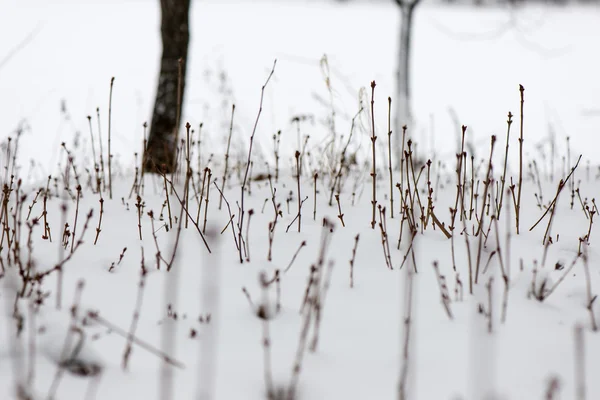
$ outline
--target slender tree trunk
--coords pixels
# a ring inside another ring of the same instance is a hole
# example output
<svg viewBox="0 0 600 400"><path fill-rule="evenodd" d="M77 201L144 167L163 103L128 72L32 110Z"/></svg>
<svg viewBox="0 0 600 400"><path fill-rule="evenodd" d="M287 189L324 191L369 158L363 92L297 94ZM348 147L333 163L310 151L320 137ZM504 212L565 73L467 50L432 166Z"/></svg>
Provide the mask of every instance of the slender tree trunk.
<svg viewBox="0 0 600 400"><path fill-rule="evenodd" d="M190 0L160 0L161 6L161 35L163 48L157 90L151 126L146 150L144 168L148 172L172 172L176 169L177 135L180 123L180 117L184 94L189 36L189 18Z"/></svg>
<svg viewBox="0 0 600 400"><path fill-rule="evenodd" d="M400 29L397 80L397 90L395 125L395 143L396 163L399 165L402 156L401 149L402 146L401 139L402 126L407 125L410 129L412 124L411 100L410 79L410 69L411 47L412 34L413 12L420 0L407 1L397 0L400 10L401 20Z"/></svg>

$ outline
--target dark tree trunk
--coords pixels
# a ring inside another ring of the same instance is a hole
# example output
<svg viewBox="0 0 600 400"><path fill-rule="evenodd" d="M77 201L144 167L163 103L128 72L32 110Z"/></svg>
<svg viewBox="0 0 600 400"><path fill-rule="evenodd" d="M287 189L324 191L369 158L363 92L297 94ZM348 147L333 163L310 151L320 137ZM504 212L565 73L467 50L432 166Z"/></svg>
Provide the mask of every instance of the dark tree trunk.
<svg viewBox="0 0 600 400"><path fill-rule="evenodd" d="M153 114L144 162L144 170L148 172L173 172L176 168L177 139L184 93L189 35L189 18L190 0L160 0L161 6L161 22L162 54L160 71Z"/></svg>
<svg viewBox="0 0 600 400"><path fill-rule="evenodd" d="M400 28L397 79L397 94L396 105L395 128L396 133L395 138L395 148L396 158L399 162L402 158L401 148L402 146L402 127L405 125L412 129L411 90L410 84L411 82L410 68L411 52L411 47L413 27L413 20L414 10L421 0L396 0L401 12L401 23Z"/></svg>

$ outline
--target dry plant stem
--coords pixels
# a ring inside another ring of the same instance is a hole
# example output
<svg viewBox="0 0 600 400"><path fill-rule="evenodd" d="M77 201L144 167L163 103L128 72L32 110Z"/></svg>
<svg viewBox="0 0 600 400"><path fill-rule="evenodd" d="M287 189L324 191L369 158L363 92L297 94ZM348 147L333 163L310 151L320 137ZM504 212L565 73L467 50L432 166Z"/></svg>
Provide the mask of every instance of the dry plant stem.
<svg viewBox="0 0 600 400"><path fill-rule="evenodd" d="M193 173L191 167L190 151L191 139L190 135L191 125L188 121L185 126L186 128L186 139L185 143L186 149L185 155L186 163L186 170L184 188L184 197L185 205L186 209L189 209L189 201L190 185L190 181L193 182ZM188 219L186 218L185 224L185 228L188 229Z"/></svg>
<svg viewBox="0 0 600 400"><path fill-rule="evenodd" d="M202 232L206 234L207 215L209 203L210 182L212 177L212 172L210 168L208 170L208 181L206 195L205 202L204 215L204 219Z"/></svg>
<svg viewBox="0 0 600 400"><path fill-rule="evenodd" d="M374 229L376 224L376 206L377 202L376 193L376 175L377 177L376 168L376 141L377 137L375 134L374 111L374 92L376 84L374 80L371 83L372 92L371 103L371 111L372 133L371 139L372 147L372 168L371 172L372 182L372 215L371 228Z"/></svg>
<svg viewBox="0 0 600 400"><path fill-rule="evenodd" d="M228 172L229 158L229 154L232 135L233 128L233 124L235 109L235 104L232 105L232 110L230 126L228 139L225 157L225 163L224 170L221 187L221 192L223 192L225 187ZM222 204L222 196L219 201L219 205L218 209L221 210Z"/></svg>
<svg viewBox="0 0 600 400"><path fill-rule="evenodd" d="M128 362L131 355L133 342L139 320L143 301L146 277L147 271L145 267L144 250L142 246L141 251L142 255L141 260L140 281L139 282L135 306L133 315L128 335L127 336L127 343L123 354L122 367L125 372L128 368Z"/></svg>
<svg viewBox="0 0 600 400"><path fill-rule="evenodd" d="M310 266L309 273L309 277L306 288L304 293L303 302L299 312L300 314L304 313L304 309L309 304L311 309L313 304L311 301L311 296L310 296L313 285L315 282L315 278L317 270L316 264L315 266L314 264Z"/></svg>
<svg viewBox="0 0 600 400"><path fill-rule="evenodd" d="M570 137L568 136L566 137L567 157L567 165L569 165L571 164L571 160L570 141ZM571 191L574 191L574 181L573 179L570 183L570 187ZM571 205L571 209L573 209L573 199L572 197Z"/></svg>
<svg viewBox="0 0 600 400"><path fill-rule="evenodd" d="M446 228L443 223L441 223L435 214L432 206L430 210L430 214L432 217L433 223L439 228L446 237L448 239L449 239L454 236L446 229Z"/></svg>
<svg viewBox="0 0 600 400"><path fill-rule="evenodd" d="M334 175L333 184L332 182L329 200L329 206L332 206L333 196L337 186L338 194L341 190L341 186L342 176L343 169L348 167L346 160L346 154L352 138L353 136L356 118L358 117L363 110L362 106L352 119L350 131L348 138L344 147L342 150L340 157L339 167L337 171Z"/></svg>
<svg viewBox="0 0 600 400"><path fill-rule="evenodd" d="M196 228L203 242L209 253L211 253L211 250L205 238L205 237L197 223L194 221L192 217L184 206L183 201L179 196L177 192L174 187L173 183L169 180L167 180L166 175L162 174L166 182L170 184L172 192L174 193L177 199L181 205L182 207L182 213L185 212L187 216L192 222ZM180 215L180 219L181 221L182 214Z"/></svg>
<svg viewBox="0 0 600 400"><path fill-rule="evenodd" d="M420 219L421 223L421 232L423 232L424 226L425 216L424 209L420 197L418 186L418 182L425 165L422 166L419 173L419 178L415 177L414 167L413 152L411 148L412 141L410 139L407 144L408 144L409 148L410 170L412 175L413 187L414 194L416 197L421 215ZM411 205L411 209L413 209L414 214L414 196L413 196ZM408 180L409 179L407 175Z"/></svg>
<svg viewBox="0 0 600 400"><path fill-rule="evenodd" d="M575 354L575 396L576 400L586 400L587 396L586 383L585 353L584 330L581 325L577 325L574 330Z"/></svg>
<svg viewBox="0 0 600 400"><path fill-rule="evenodd" d="M280 130L276 133L278 134L273 135L274 147L275 169L275 179L276 183L278 183L279 173L279 158L280 160L279 150L281 134L281 130Z"/></svg>
<svg viewBox="0 0 600 400"><path fill-rule="evenodd" d="M199 224L202 207L202 204L204 200L204 196L208 171L208 167L205 167L203 171L203 175L202 184L200 192L200 196L196 218L196 223ZM220 189L218 190L222 193L223 193Z"/></svg>
<svg viewBox="0 0 600 400"><path fill-rule="evenodd" d="M440 290L442 304L443 304L445 311L449 319L453 321L453 316L450 307L450 299L447 287L445 281L442 276L439 269L438 260L433 262L434 271L435 271Z"/></svg>
<svg viewBox="0 0 600 400"><path fill-rule="evenodd" d="M101 127L100 118L100 113L99 108L96 108L96 112L98 125L99 143L100 155L100 165L102 184L102 188L101 193L104 189L105 191L106 182L106 178L104 165L103 148L103 144Z"/></svg>
<svg viewBox="0 0 600 400"><path fill-rule="evenodd" d="M554 218L556 207L556 202L555 204L551 206L551 210L549 220L548 218L548 223L545 231L544 234L542 242L543 245L549 245L551 242L551 238L550 234L552 225ZM557 190L557 195L556 199L558 199L558 197L562 188L561 188L559 183L559 187Z"/></svg>
<svg viewBox="0 0 600 400"><path fill-rule="evenodd" d="M412 218L413 226L417 230L419 226L415 217L415 195L418 200L419 206L419 210L423 215L417 184L414 173L412 154L412 140L409 139L407 143L408 150L405 154L406 163L407 171L406 169L407 189L408 194L407 194L406 198L409 203L410 217ZM411 190L411 171L412 173L412 180L414 185ZM421 221L424 219L422 214L421 216ZM423 229L421 225L421 230Z"/></svg>
<svg viewBox="0 0 600 400"><path fill-rule="evenodd" d="M431 216L433 208L433 200L432 196L433 190L431 187L431 166L432 162L430 158L426 163L427 167L427 201L428 201L426 218L424 224L426 229L429 224L429 220ZM434 230L435 230L435 223L431 223Z"/></svg>
<svg viewBox="0 0 600 400"><path fill-rule="evenodd" d="M461 203L462 217L463 219L467 218L467 211L465 207L465 195L467 186L466 181L467 183L467 155L465 151L463 154L463 162L462 160L463 167L462 188Z"/></svg>
<svg viewBox="0 0 600 400"><path fill-rule="evenodd" d="M490 278L486 286L486 288L488 292L488 308L487 312L488 322L488 333L492 334L493 330L493 312L492 297L493 299L492 293L493 277L490 277Z"/></svg>
<svg viewBox="0 0 600 400"><path fill-rule="evenodd" d="M63 275L64 275L62 266L57 268L58 274L57 281L56 302L56 306L57 310L60 310L62 305L62 295L63 279ZM60 226L66 226L66 221L67 207L66 203L61 205L62 222ZM58 259L60 260L64 259L63 252L64 248L62 244L59 244L59 255ZM69 254L72 255L73 251Z"/></svg>
<svg viewBox="0 0 600 400"><path fill-rule="evenodd" d="M517 197L517 201L515 210L516 220L516 233L519 234L520 230L520 222L521 200L522 185L523 167L523 122L524 100L524 87L521 85L519 85L520 97L521 101L520 106L520 126L519 149L519 176Z"/></svg>
<svg viewBox="0 0 600 400"><path fill-rule="evenodd" d="M72 333L80 329L76 326L77 316L77 311L81 301L82 293L84 286L84 281L78 281L73 304L71 308L71 319L69 327L64 340L59 362L58 367L47 396L48 399L54 399L57 390L65 370L64 364L77 358L81 349L77 344L71 355L68 354L71 347L72 339ZM83 341L83 337L79 340Z"/></svg>
<svg viewBox="0 0 600 400"><path fill-rule="evenodd" d="M315 172L314 176L313 177L314 182L313 183L314 192L313 205L313 220L316 221L316 207L317 201L316 203L317 197L317 185L318 173Z"/></svg>
<svg viewBox="0 0 600 400"><path fill-rule="evenodd" d="M455 301L463 301L463 286L462 282L458 273L456 273L455 280Z"/></svg>
<svg viewBox="0 0 600 400"><path fill-rule="evenodd" d="M178 219L178 224L171 257L170 261L167 264L167 272L170 272L175 263L177 251L179 247L179 242L183 225L183 215L184 211L188 212L187 211L184 204L182 199L177 196L180 203L181 210ZM172 190L174 191L174 187L171 183ZM169 287L170 290L174 288ZM210 248L209 251L210 253Z"/></svg>
<svg viewBox="0 0 600 400"><path fill-rule="evenodd" d="M232 215L231 215L227 223L223 229L221 230L220 234L223 234L227 229L233 222L233 219L235 215L236 214ZM237 247L236 248L237 250Z"/></svg>
<svg viewBox="0 0 600 400"><path fill-rule="evenodd" d="M96 167L99 165L97 160L95 147L95 143L94 139L92 126L91 117L90 115L87 116L88 122L91 141L92 152L95 175L96 182L100 182L99 173L99 169ZM100 191L100 187L97 187L96 190Z"/></svg>
<svg viewBox="0 0 600 400"><path fill-rule="evenodd" d="M508 290L509 284L508 277L508 273L504 267L504 261L502 255L502 251L500 248L500 233L498 227L498 218L493 214L492 218L494 226L494 232L496 236L496 252L498 255L498 260L500 263L500 271L502 275L502 279L504 280L505 297L508 296ZM505 298L502 302L502 323L506 318L506 310L505 310L507 299Z"/></svg>
<svg viewBox="0 0 600 400"><path fill-rule="evenodd" d="M6 184L7 180L8 182L9 169L11 154L11 146L12 138L9 136L7 140L6 151L6 163L5 170L4 183Z"/></svg>
<svg viewBox="0 0 600 400"><path fill-rule="evenodd" d="M250 178L248 180L248 195L251 195L252 193L252 173L253 169L254 161L251 161L250 164L249 174Z"/></svg>
<svg viewBox="0 0 600 400"><path fill-rule="evenodd" d="M131 342L136 345L159 358L168 364L169 364L178 368L184 369L185 365L181 362L171 357L158 349L136 337L132 337ZM129 339L129 333L100 316L97 312L91 311L87 311L87 317L102 325L118 335L126 339Z"/></svg>
<svg viewBox="0 0 600 400"><path fill-rule="evenodd" d="M390 216L393 220L394 216L394 209L393 184L392 159L391 158L391 138L392 134L391 125L391 106L392 102L391 97L388 97L388 166L390 186Z"/></svg>
<svg viewBox="0 0 600 400"><path fill-rule="evenodd" d="M451 255L453 271L457 272L456 262L455 247L454 240L455 236L454 233L451 237Z"/></svg>
<svg viewBox="0 0 600 400"><path fill-rule="evenodd" d="M264 364L263 366L265 386L268 400L274 399L274 390L272 372L272 365L271 348L269 326L269 319L270 319L268 307L269 307L268 288L268 282L265 271L262 271L259 278L262 294L262 303L260 307L264 307L264 318L262 318L262 333L263 355L263 360Z"/></svg>
<svg viewBox="0 0 600 400"><path fill-rule="evenodd" d="M161 174L163 175L164 191L165 189L166 200L168 213L169 223L169 229L172 229L173 225L170 202L169 197L169 193L167 185L167 181L166 174Z"/></svg>
<svg viewBox="0 0 600 400"><path fill-rule="evenodd" d="M154 222L154 213L151 209L148 213L148 215L151 221L151 224L152 234L156 249L156 269L160 271L160 263L161 261L165 263L165 266L168 262L162 256L159 246Z"/></svg>
<svg viewBox="0 0 600 400"><path fill-rule="evenodd" d="M134 192L135 192L138 196L140 191L139 188L140 185L138 180L139 174L139 170L138 163L137 158L138 160L138 154L136 151L134 154L134 166L135 164L134 180L131 187L128 198L130 200Z"/></svg>
<svg viewBox="0 0 600 400"><path fill-rule="evenodd" d="M558 378L559 377L552 377L548 383L548 387L545 394L544 400L559 400L560 392L560 382Z"/></svg>
<svg viewBox="0 0 600 400"><path fill-rule="evenodd" d="M410 363L411 359L410 354L410 343L412 324L413 300L413 275L416 265L414 265L412 269L410 265L406 270L404 282L404 299L403 303L404 311L402 322L403 339L400 364L401 365L398 386L398 400L407 400L411 398L408 388L409 379ZM412 231L411 234L411 242L410 247L412 248L414 244L416 232Z"/></svg>
<svg viewBox="0 0 600 400"><path fill-rule="evenodd" d="M287 273L291 268L295 260L302 248L306 246L306 241L302 241L299 247L294 254L290 262L284 271L284 273Z"/></svg>
<svg viewBox="0 0 600 400"><path fill-rule="evenodd" d="M586 280L587 308L590 314L591 323L592 329L594 332L598 330L598 326L596 320L593 308L593 304L598 296L592 296L591 280L589 266L588 245L584 243L583 246L583 254L582 252L583 263Z"/></svg>
<svg viewBox="0 0 600 400"><path fill-rule="evenodd" d="M219 192L220 194L220 198L224 199L226 203L228 210L229 215L230 217L230 221L232 221L235 215L231 213L230 205L226 198L224 197L223 193L219 188L216 182L214 182L214 184ZM239 243L238 243L236 234L235 229L235 225L232 223L230 223L232 230L233 237L236 248L237 249L239 250Z"/></svg>
<svg viewBox="0 0 600 400"><path fill-rule="evenodd" d="M582 155L580 155L577 162L574 167L571 168L571 172L569 174L564 180L560 180L558 187L557 193L552 201L548 206L546 210L533 226L528 231L532 231L543 219L546 215L554 206L557 201L558 196L572 175L575 170L578 166L581 159Z"/></svg>
<svg viewBox="0 0 600 400"><path fill-rule="evenodd" d="M503 198L505 186L507 166L507 164L509 149L510 130L512 123L512 114L513 113L509 112L507 122L507 131L506 144L503 173L501 177L501 184L499 196L500 194L497 210L497 216L500 217L503 202Z"/></svg>
<svg viewBox="0 0 600 400"><path fill-rule="evenodd" d="M75 239L77 224L79 209L79 202L81 195L81 189L82 191L81 185L78 185L76 191L77 189L76 207L75 214L75 218L73 226L72 234L71 249L71 253L73 252L74 248Z"/></svg>
<svg viewBox="0 0 600 400"><path fill-rule="evenodd" d="M412 239L411 241L401 263L399 269L402 269L406 261L411 253L413 249L412 244L413 246ZM416 234L416 230L409 228L409 231L412 238L412 235Z"/></svg>
<svg viewBox="0 0 600 400"><path fill-rule="evenodd" d="M272 252L274 237L275 232L276 220L268 223L268 243L269 243L267 259L269 262L272 261ZM239 244L242 246L242 243Z"/></svg>
<svg viewBox="0 0 600 400"><path fill-rule="evenodd" d="M298 220L300 216L300 213L297 213L294 218L287 227L286 230L286 234L297 219ZM301 206L305 203L304 202L308 200L308 196L306 196L300 203L300 207L299 207L301 210Z"/></svg>
<svg viewBox="0 0 600 400"><path fill-rule="evenodd" d="M308 340L308 335L312 319L313 308L312 304L309 306L305 315L303 325L300 334L292 371L291 378L287 394L287 400L294 400L296 397L296 393L302 367L303 360ZM309 299L308 302L313 301Z"/></svg>
<svg viewBox="0 0 600 400"><path fill-rule="evenodd" d="M240 205L241 211L239 214L238 223L238 241L240 244L238 254L239 252L239 260L242 264L244 259L243 257L242 234L245 209L244 211L245 188L247 183L251 159L254 138L262 110L264 94L265 89L274 73L277 60L275 60L272 68L264 84L261 89L261 94L259 108L250 139L250 143L249 147L244 176L241 187Z"/></svg>
<svg viewBox="0 0 600 400"><path fill-rule="evenodd" d="M400 193L401 198L404 191L403 179L404 169L404 160L405 148L406 134L407 126L403 124L402 129L402 145L401 149L400 170L400 185L399 187Z"/></svg>
<svg viewBox="0 0 600 400"><path fill-rule="evenodd" d="M300 176L301 174L299 158L300 158L300 153L301 152L297 151L295 152L296 170L297 190L298 212L298 233L302 232L301 231L301 206L302 204L300 186Z"/></svg>
<svg viewBox="0 0 600 400"><path fill-rule="evenodd" d="M249 304L250 308L253 313L256 312L256 309L250 295L248 291L245 287L242 287L242 292L245 296Z"/></svg>
<svg viewBox="0 0 600 400"><path fill-rule="evenodd" d="M332 272L334 264L333 261L330 261L328 266L327 271L323 279L323 287L319 288L317 284L313 289L317 290L316 297L314 305L315 311L315 323L313 333L314 335L311 343L309 349L312 352L316 352L318 346L319 340L319 336L325 300L330 284ZM323 266L320 267L322 270Z"/></svg>
<svg viewBox="0 0 600 400"><path fill-rule="evenodd" d="M474 179L475 175L474 160L474 156L471 156L471 171L470 192L470 203L469 216L469 220L472 220L472 217L474 209L473 203L475 195L474 191L475 191ZM514 198L514 192L513 194L513 200ZM511 184L512 182L512 177L511 179ZM464 198L463 196L463 200L464 202ZM516 201L515 199L515 203L516 205Z"/></svg>
<svg viewBox="0 0 600 400"><path fill-rule="evenodd" d="M473 270L472 259L471 255L470 244L468 236L466 221L467 220L466 215L462 220L463 229L461 233L464 237L466 246L468 263L469 290L469 292L472 296L473 292ZM464 205L464 193L465 192L461 191L462 201ZM473 178L471 181L471 188L473 191ZM471 205L471 213L473 209ZM472 177L475 174L473 173Z"/></svg>
<svg viewBox="0 0 600 400"><path fill-rule="evenodd" d="M312 303L315 308L315 316L316 320L320 320L321 307L320 288L324 273L324 263L326 254L331 241L331 235L333 232L334 227L327 218L323 218L322 227L321 242L318 259L316 265L311 266L311 273L309 283L306 290L304 300L301 311L302 312L306 304L308 304L311 290L314 286L314 295L316 296L313 303Z"/></svg>
<svg viewBox="0 0 600 400"><path fill-rule="evenodd" d="M480 219L477 230L475 236L479 236L482 231L484 227L484 220L486 205L486 201L488 197L489 187L493 179L492 174L492 170L493 168L492 163L492 159L495 145L496 137L495 135L491 135L491 141L490 154L488 162L488 166L484 183L484 193L483 193L481 210Z"/></svg>
<svg viewBox="0 0 600 400"><path fill-rule="evenodd" d="M64 259L62 259L52 268L43 272L39 272L35 274L32 278L33 281L40 281L47 276L54 272L62 270L65 264L71 259L78 249L83 243L82 237L83 238L89 226L89 221L91 220L93 213L93 209L91 209L86 216L86 219L80 237L75 246L73 253L69 253Z"/></svg>
<svg viewBox="0 0 600 400"><path fill-rule="evenodd" d="M250 262L250 246L249 235L251 219L254 213L254 209L250 209L248 212L248 222L246 226L246 238L244 243L243 243L246 249L246 262ZM230 222L233 228L233 216Z"/></svg>
<svg viewBox="0 0 600 400"><path fill-rule="evenodd" d="M142 240L142 227L141 223L142 207L142 200L140 196L138 194L136 201L136 206L135 204L138 214L138 230L139 240Z"/></svg>
<svg viewBox="0 0 600 400"><path fill-rule="evenodd" d="M114 77L112 77L110 83L109 101L108 120L108 162L109 184L109 199L113 200L112 199L112 175L111 166L112 162L111 161L112 157L111 150L111 128L112 106L112 93L113 91Z"/></svg>
<svg viewBox="0 0 600 400"><path fill-rule="evenodd" d="M594 210L589 210L589 220L590 222L588 226L588 231L586 235L585 236L585 240L587 244L590 244L590 239L592 227L593 225L594 217L596 213L596 211ZM594 199L591 200L594 201Z"/></svg>
<svg viewBox="0 0 600 400"><path fill-rule="evenodd" d="M382 240L382 245L384 256L385 262L389 270L393 269L389 247L388 237L387 232L386 225L385 208L382 208L381 205L378 205L380 223L378 224L380 228Z"/></svg>
<svg viewBox="0 0 600 400"><path fill-rule="evenodd" d="M485 213L486 201L490 184L492 179L491 173L492 169L492 159L495 141L496 137L492 134L491 141L491 146L490 155L484 188L484 193L483 197L481 213L478 230L477 231L476 236L479 236L478 250L477 254L475 276L475 284L479 283L478 282L483 244L484 237L483 232L484 221L485 217Z"/></svg>
<svg viewBox="0 0 600 400"><path fill-rule="evenodd" d="M28 221L31 215L32 210L37 202L37 200L39 196L43 190L43 188L40 188L36 193L36 194L31 204L28 209L28 213L26 219ZM0 214L0 223L1 221L1 216ZM2 204L1 202L0 204Z"/></svg>
<svg viewBox="0 0 600 400"><path fill-rule="evenodd" d="M466 226L463 232L463 234L465 238L466 247L468 259L469 277L469 292L472 296L473 292L473 274L472 261L470 245L468 234L466 231Z"/></svg>
<svg viewBox="0 0 600 400"><path fill-rule="evenodd" d="M360 236L361 235L357 234L354 239L354 244L352 252L352 256L349 263L350 263L350 288L354 288L354 267L356 255L357 248Z"/></svg>
<svg viewBox="0 0 600 400"><path fill-rule="evenodd" d="M201 132L202 134L203 123L200 123L198 129L197 151L197 170L200 171L202 170L202 137Z"/></svg>
<svg viewBox="0 0 600 400"><path fill-rule="evenodd" d="M143 124L143 144L142 155L143 153L141 160L142 162L139 168L140 168L141 172L140 177L140 185L139 189L138 194L144 195L145 181L145 169L142 167L144 166L146 162L147 152L147 137L146 133L148 124L145 121ZM99 182L98 185L99 187Z"/></svg>
<svg viewBox="0 0 600 400"><path fill-rule="evenodd" d="M2 229L2 236L0 239L0 247L1 247L5 236L8 250L9 252L11 247L10 236L9 220L8 207L10 195L10 191L9 187L5 183L3 190L2 208L0 211L0 220L4 226L4 229Z"/></svg>
<svg viewBox="0 0 600 400"><path fill-rule="evenodd" d="M578 259L582 256L578 253L574 258L569 266L565 270L563 274L545 294L543 292L541 299L537 299L542 301L548 298L564 280L569 274L576 264Z"/></svg>
<svg viewBox="0 0 600 400"><path fill-rule="evenodd" d="M339 218L341 222L343 227L345 227L345 224L343 219L344 215L342 212L339 198L339 194L336 194L335 197L338 207L338 218Z"/></svg>
<svg viewBox="0 0 600 400"><path fill-rule="evenodd" d="M97 227L96 230L96 234L94 242L94 245L96 245L101 231L102 220L104 211L103 204L104 204L104 200L100 191L100 201L99 199L100 204L100 214Z"/></svg>
<svg viewBox="0 0 600 400"><path fill-rule="evenodd" d="M463 125L462 128L462 132L461 149L459 154L456 154L457 166L455 171L457 176L457 191L455 200L455 204L453 209L450 230L453 231L455 226L455 219L458 212L458 207L459 197L462 192L461 188L464 184L464 182L461 183L461 174L463 158L462 155L464 152L465 138L467 126ZM464 199L464 193L463 196ZM462 219L462 213L461 216Z"/></svg>
<svg viewBox="0 0 600 400"><path fill-rule="evenodd" d="M281 270L277 269L275 271L275 275L274 279L276 284L276 311L278 314L281 310L281 292L280 271Z"/></svg>

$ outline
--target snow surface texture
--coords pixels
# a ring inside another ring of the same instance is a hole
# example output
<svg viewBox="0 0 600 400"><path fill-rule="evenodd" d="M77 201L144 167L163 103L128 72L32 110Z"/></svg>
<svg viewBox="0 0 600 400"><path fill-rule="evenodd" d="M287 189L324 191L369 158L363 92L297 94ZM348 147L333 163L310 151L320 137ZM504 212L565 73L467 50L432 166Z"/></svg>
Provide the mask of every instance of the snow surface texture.
<svg viewBox="0 0 600 400"><path fill-rule="evenodd" d="M210 167L220 187L232 102L236 103L229 180L224 192L234 215L232 227L225 202L219 210L219 192L213 183L198 222L202 230L206 206L209 254L192 222L177 235L182 207L169 189L170 218L162 179L146 176L142 210L136 206L133 153L141 148L144 121L148 119L159 52L156 3L50 5L43 1L3 5L0 28L3 37L23 37L38 28L40 33L0 69L3 139L24 121L18 159L26 196L22 212L15 206L20 195L12 191L2 233L4 275L0 281L0 398L15 398L16 386L32 398L81 399L173 398L266 399L270 380L276 390L288 391L305 321L309 329L295 399L396 399L402 368L408 366L407 399L512 399L575 398L584 386L588 400L600 397L598 337L591 320L600 316L591 299L598 290L599 273L595 234L577 196L571 206L571 181L591 210L598 189L597 160L589 145L599 121L582 113L597 108L598 81L593 79L599 60L589 52L597 33L597 9L526 9L511 15L507 10L418 9L415 25L414 92L419 131L407 133L416 143L418 160L433 159L431 177L436 215L448 228L456 194L456 127L448 107L467 125L468 161L475 150L477 208L465 224L471 257L457 217L454 243L430 223L414 240L414 266L406 220L400 245L399 191L395 190L394 220L390 218L387 166L387 96L392 96L398 10L392 5L218 4L194 3L192 57L184 120L191 122L197 140L199 123L204 122L201 151L191 147L194 172ZM507 178L518 181L519 83L525 86L525 158L520 233L516 236L513 197L506 194L498 226L486 213L480 235L475 235L481 215L490 131L497 134L493 175L497 182L502 175L507 111L514 113ZM241 181L261 89L275 57L279 61L269 84L253 152L253 179L276 168L271 135L281 128L281 179L272 182L281 213L272 234L268 229L275 216L269 181L252 179L246 187L243 237L250 252L241 264L236 247ZM88 180L93 169L87 114L97 137L96 106L100 108L106 156L108 82L116 76L112 124L115 159L113 201L105 191L101 226L99 197ZM376 80L375 105L379 205L385 206L392 270L387 269L380 227L371 230L370 121L370 80ZM8 242L16 226L12 214L21 215L19 258L25 266L31 253L33 274L44 274L65 259L61 289L58 270L48 274L29 296L14 300L24 284ZM348 155L357 153L359 161L344 172L340 200L344 226L335 201L329 207L330 187L361 98L365 110L358 116ZM331 238L320 269L321 323L317 329L311 302L301 311L312 265L318 263L323 236ZM542 244L550 213L534 230L528 231L554 199L559 178L565 178L581 153L583 158L556 205L550 232L553 242L546 249ZM294 220L299 206L293 152L302 148L305 135L310 135L301 180L302 217L300 233ZM49 173L59 180L49 186L46 217L53 241L43 239L43 218L32 230L30 246L28 223L43 216L43 193L32 202ZM330 95L323 80L329 65L339 138L329 145ZM407 273L414 267L408 364L405 359ZM83 188L77 209L75 177L60 142L73 152ZM481 249L479 282L469 295L469 258L474 271L481 237L487 240ZM189 213L196 219L203 174L197 176L190 197ZM441 298L434 260L447 285L449 317ZM126 370L122 365L136 309L139 315ZM506 317L503 323L504 270L510 272ZM265 370L264 331L268 330L271 369ZM426 168L418 182L424 206L427 202ZM316 214L313 220L313 172L318 172ZM514 16L523 32L501 29ZM280 278L263 291L260 275L272 280L279 269ZM65 221L74 235L61 245ZM350 262L357 235L358 239L350 288ZM296 115L313 115L299 125L290 121ZM177 242L177 252L170 273L165 270ZM182 176L173 186L180 197L184 193ZM8 54L12 46L3 40L0 55ZM333 224L332 232L323 229L323 217ZM457 274L464 295L455 295ZM582 249L587 252L590 279L587 275ZM469 160L466 193L471 193ZM408 182L396 172L392 182ZM556 151L552 157L550 144L555 136ZM2 165L13 166L2 153ZM565 135L572 135L567 153ZM86 213L93 209L85 230ZM325 52L328 63L318 63ZM318 331L318 346L311 348Z"/></svg>

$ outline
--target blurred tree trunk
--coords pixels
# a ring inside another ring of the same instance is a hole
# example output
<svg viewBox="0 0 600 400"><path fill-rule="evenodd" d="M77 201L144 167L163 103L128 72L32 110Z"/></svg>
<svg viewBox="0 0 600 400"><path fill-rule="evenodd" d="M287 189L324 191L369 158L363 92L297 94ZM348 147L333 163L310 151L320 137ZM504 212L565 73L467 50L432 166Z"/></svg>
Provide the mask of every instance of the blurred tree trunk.
<svg viewBox="0 0 600 400"><path fill-rule="evenodd" d="M177 139L184 93L189 36L189 18L190 0L160 0L161 8L161 23L162 55L156 95L149 137L144 158L144 170L148 172L173 172L176 168Z"/></svg>
<svg viewBox="0 0 600 400"><path fill-rule="evenodd" d="M412 122L411 100L410 79L410 64L413 16L414 10L420 0L396 0L401 12L401 21L400 28L398 68L397 73L396 114L395 121L395 144L396 159L399 165L402 156L401 152L402 140L401 132L404 125L410 126Z"/></svg>

